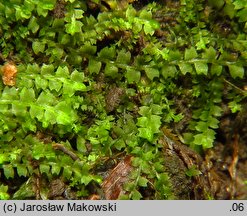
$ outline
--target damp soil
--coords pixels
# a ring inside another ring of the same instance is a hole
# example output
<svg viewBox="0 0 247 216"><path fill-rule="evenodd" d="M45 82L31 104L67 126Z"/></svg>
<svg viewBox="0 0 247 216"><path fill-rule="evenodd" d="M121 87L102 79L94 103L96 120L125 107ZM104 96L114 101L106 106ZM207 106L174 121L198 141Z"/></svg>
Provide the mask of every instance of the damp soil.
<svg viewBox="0 0 247 216"><path fill-rule="evenodd" d="M234 199L238 200L243 199L247 199L247 186L246 182L247 176L247 145L246 140L247 136L246 117L246 109L243 109L242 111L235 115L226 111L220 120L219 128L217 131L217 136L213 147L209 149L199 153L184 145L171 133L170 134L171 129L162 129L165 135L162 141L166 144L164 151L166 162L165 161L166 170L169 174L173 187L173 191L177 199L212 199L221 200ZM200 174L190 177L186 175L187 170L192 167L200 172Z"/></svg>

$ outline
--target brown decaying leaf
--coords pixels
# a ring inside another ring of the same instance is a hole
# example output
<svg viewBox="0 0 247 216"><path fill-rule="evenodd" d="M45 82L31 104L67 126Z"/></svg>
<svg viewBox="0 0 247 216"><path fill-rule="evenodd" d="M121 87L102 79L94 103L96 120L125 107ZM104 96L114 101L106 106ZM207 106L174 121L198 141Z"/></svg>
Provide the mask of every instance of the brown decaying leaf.
<svg viewBox="0 0 247 216"><path fill-rule="evenodd" d="M56 143L53 143L52 146L55 150L59 150L63 152L69 156L74 160L75 160L75 161L79 159L79 158L76 154L65 147L64 145Z"/></svg>
<svg viewBox="0 0 247 216"><path fill-rule="evenodd" d="M96 194L92 194L89 198L89 200L100 200L100 196Z"/></svg>
<svg viewBox="0 0 247 216"><path fill-rule="evenodd" d="M238 158L239 148L238 144L239 136L236 132L234 135L233 150L233 152L232 161L228 169L229 171L229 173L232 179L234 180L236 179L236 175L237 169L236 167L238 162L239 156Z"/></svg>
<svg viewBox="0 0 247 216"><path fill-rule="evenodd" d="M4 85L13 86L16 84L15 78L17 73L17 69L15 65L16 64L10 63L6 63L2 68L2 74L3 72L2 78Z"/></svg>
<svg viewBox="0 0 247 216"><path fill-rule="evenodd" d="M105 198L108 200L114 200L118 199L120 195L124 192L123 185L124 183L128 181L130 172L132 171L131 161L132 157L130 156L126 156L123 160L118 163L116 167L112 170L101 185L104 193Z"/></svg>
<svg viewBox="0 0 247 216"><path fill-rule="evenodd" d="M124 90L122 88L114 87L110 89L107 94L105 98L106 102L106 109L109 113L110 112L116 109L119 105L121 101L121 98L124 94Z"/></svg>
<svg viewBox="0 0 247 216"><path fill-rule="evenodd" d="M56 199L56 197L61 196L62 196L65 190L66 186L62 179L58 178L56 179L55 179L51 181L49 186L50 190L48 195L49 199Z"/></svg>
<svg viewBox="0 0 247 216"><path fill-rule="evenodd" d="M41 187L41 176L39 172L38 175L35 175L35 182L33 186L33 190L35 191L35 196L36 200L41 200L41 193L40 195Z"/></svg>

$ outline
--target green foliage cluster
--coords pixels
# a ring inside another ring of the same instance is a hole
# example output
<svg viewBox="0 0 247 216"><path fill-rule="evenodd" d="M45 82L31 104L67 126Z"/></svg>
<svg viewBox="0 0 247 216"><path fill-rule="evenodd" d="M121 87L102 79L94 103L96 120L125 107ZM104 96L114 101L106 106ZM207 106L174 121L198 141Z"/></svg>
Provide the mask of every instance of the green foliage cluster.
<svg viewBox="0 0 247 216"><path fill-rule="evenodd" d="M179 133L180 140L194 148L201 150L213 147L220 119L223 113L223 102L234 113L239 111L246 94L236 83L244 80L247 54L246 25L247 9L245 0L218 1L184 0L167 6L151 3L138 10L131 4L124 0L109 4L109 8L103 10L99 1L60 0L5 0L0 3L0 27L1 61L13 60L17 65L18 72L15 86L9 87L0 82L0 162L1 178L10 179L24 176L25 181L20 189L13 194L8 194L8 186L2 181L0 188L0 199L14 198L19 199L34 197L34 193L30 191L28 182L35 175L44 176L50 180L56 177L61 177L72 187L78 189L78 197L88 197L88 184L100 184L104 178L97 173L97 168L103 165L104 158L111 158L120 153L133 155L133 166L136 167L124 189L128 192L122 199L141 199L143 195L140 189L145 188L155 191L153 199L169 199L174 198L169 177L164 168L164 158L159 140L163 135L159 128L164 125L175 128L183 121L183 128ZM124 94L121 98L115 95L118 101L112 111L107 110L107 93L115 86L124 90ZM76 153L79 159L75 160L66 154L51 147L54 143L63 144L66 149ZM37 136L39 132L52 137L50 141L46 142ZM171 17L170 21L159 19L167 15ZM47 199L47 193L43 192L42 198ZM21 194L26 189L27 193Z"/></svg>

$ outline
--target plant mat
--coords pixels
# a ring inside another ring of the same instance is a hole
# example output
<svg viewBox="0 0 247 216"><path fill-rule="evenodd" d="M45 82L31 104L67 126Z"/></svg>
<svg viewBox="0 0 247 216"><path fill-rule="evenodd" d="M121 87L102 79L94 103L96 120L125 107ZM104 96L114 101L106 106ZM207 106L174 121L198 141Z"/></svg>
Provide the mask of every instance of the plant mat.
<svg viewBox="0 0 247 216"><path fill-rule="evenodd" d="M0 4L0 62L1 66L0 103L0 199L192 199L246 199L246 99L247 95L246 78L247 43L246 28L247 7L244 0L221 1L189 0L146 1L124 0L92 0L88 1L70 0L2 0Z"/></svg>

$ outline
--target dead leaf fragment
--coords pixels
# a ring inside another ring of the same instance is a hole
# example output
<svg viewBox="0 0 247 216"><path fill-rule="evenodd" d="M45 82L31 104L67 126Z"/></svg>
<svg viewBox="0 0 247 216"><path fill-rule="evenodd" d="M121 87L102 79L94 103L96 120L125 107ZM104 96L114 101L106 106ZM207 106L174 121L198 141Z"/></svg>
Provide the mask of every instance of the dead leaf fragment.
<svg viewBox="0 0 247 216"><path fill-rule="evenodd" d="M52 180L49 187L50 189L48 196L48 197L52 199L56 199L56 197L61 196L62 196L63 192L64 194L65 188L65 184L62 179L58 179L60 178Z"/></svg>
<svg viewBox="0 0 247 216"><path fill-rule="evenodd" d="M17 83L16 82L15 78L17 73L17 69L15 65L16 64L10 63L6 63L2 68L2 74L3 72L2 78L4 85L13 86Z"/></svg>
<svg viewBox="0 0 247 216"><path fill-rule="evenodd" d="M129 175L133 168L131 164L131 161L132 157L130 156L126 156L123 160L118 163L116 167L112 170L101 185L106 199L109 200L115 200L119 198L119 197L124 191L123 187L124 183L128 181L129 179Z"/></svg>

